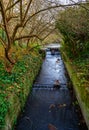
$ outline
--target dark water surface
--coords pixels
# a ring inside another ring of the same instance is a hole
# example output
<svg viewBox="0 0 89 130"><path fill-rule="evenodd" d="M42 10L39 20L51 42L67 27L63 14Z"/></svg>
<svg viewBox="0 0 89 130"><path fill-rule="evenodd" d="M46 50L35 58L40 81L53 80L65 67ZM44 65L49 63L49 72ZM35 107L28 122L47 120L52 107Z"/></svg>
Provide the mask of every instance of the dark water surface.
<svg viewBox="0 0 89 130"><path fill-rule="evenodd" d="M79 130L79 121L76 111L75 113L75 109L71 102L70 92L69 91L66 84L67 84L67 79L65 76L65 70L62 59L61 58L60 53L56 51L55 55L51 55L51 52L48 50L46 53L46 57L44 61L43 62L42 68L38 77L37 78L33 87L32 93L29 97L26 105L25 110L18 122L16 129L17 130L49 130L48 125L50 124L54 125L57 129L58 130ZM59 80L61 85L60 89L53 89L53 85L55 81L55 80ZM60 61L56 62L58 58L59 60Z"/></svg>

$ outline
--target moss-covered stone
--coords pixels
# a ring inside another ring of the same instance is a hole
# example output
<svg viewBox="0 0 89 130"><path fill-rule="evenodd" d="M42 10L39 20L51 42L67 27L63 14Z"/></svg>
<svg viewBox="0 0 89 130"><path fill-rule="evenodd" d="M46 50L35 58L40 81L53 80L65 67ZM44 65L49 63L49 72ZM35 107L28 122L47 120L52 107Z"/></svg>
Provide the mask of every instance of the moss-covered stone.
<svg viewBox="0 0 89 130"><path fill-rule="evenodd" d="M77 72L74 67L72 63L69 59L65 53L61 52L62 54L62 58L63 56L64 63L68 72L70 78L73 84L73 87L78 101L82 112L85 119L86 123L88 127L89 130L89 91L87 91L86 90L84 87L82 81L81 83L82 79L80 80L78 77ZM86 92L88 93L88 95L87 97Z"/></svg>

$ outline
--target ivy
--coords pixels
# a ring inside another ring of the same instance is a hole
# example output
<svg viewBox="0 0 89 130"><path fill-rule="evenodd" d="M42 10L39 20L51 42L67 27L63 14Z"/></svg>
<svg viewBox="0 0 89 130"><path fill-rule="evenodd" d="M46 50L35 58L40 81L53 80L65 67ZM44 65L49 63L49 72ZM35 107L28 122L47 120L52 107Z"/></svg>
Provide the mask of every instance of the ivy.
<svg viewBox="0 0 89 130"><path fill-rule="evenodd" d="M0 128L4 127L5 123L5 118L7 111L8 113L8 108L10 105L8 101L7 100L7 94L3 92L1 93L0 91Z"/></svg>
<svg viewBox="0 0 89 130"><path fill-rule="evenodd" d="M36 55L32 54L28 55L24 55L15 65L13 69L11 74L7 73L5 70L3 62L0 61L0 129L4 127L5 125L5 118L11 105L9 100L10 96L11 95L13 94L17 96L21 104L21 108L23 108L26 98L27 93L24 93L24 90L26 90L26 83L28 82L29 87L31 87L34 79L37 74L40 67L41 61L42 61L41 57L37 54ZM29 81L29 82L27 81L28 79ZM27 77L29 76L30 78Z"/></svg>

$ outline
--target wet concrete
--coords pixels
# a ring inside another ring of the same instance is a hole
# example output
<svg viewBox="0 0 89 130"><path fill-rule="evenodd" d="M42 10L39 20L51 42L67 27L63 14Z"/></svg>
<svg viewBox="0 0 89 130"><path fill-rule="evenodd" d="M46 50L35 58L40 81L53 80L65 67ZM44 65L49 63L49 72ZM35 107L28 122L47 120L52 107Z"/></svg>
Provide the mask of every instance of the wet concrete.
<svg viewBox="0 0 89 130"><path fill-rule="evenodd" d="M31 95L29 95L28 100L26 104L25 109L21 117L18 122L17 126L16 126L15 130L56 130L48 127L50 123L51 124L54 125L57 129L58 130L80 130L79 125L79 119L74 106L72 104L71 95L70 97L70 92L67 85L67 79L65 75L65 70L61 56L59 52L57 50L54 55L51 55L51 54L50 50L47 50L46 55L46 57L43 63L40 73L35 82L33 88ZM54 89L53 86L55 82L55 80L59 80L60 82L60 88L58 89Z"/></svg>

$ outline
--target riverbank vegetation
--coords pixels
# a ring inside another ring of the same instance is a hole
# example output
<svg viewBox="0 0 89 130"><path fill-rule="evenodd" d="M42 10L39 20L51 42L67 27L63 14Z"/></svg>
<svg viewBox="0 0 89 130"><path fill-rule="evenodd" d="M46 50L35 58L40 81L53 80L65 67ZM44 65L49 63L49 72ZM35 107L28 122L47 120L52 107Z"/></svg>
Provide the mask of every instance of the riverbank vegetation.
<svg viewBox="0 0 89 130"><path fill-rule="evenodd" d="M13 128L11 128L13 123L16 119L19 112L23 107L26 100L28 94L31 90L32 84L36 75L38 72L42 61L42 57L39 53L40 46L43 41L48 44L48 39L46 39L50 34L54 33L55 29L55 19L57 15L58 11L55 9L58 7L67 7L67 5L62 5L58 2L59 3L50 1L38 0L37 1L29 0L21 1L23 0L13 0L15 1L10 0L4 1L6 0L0 0L0 128L11 130ZM61 11L59 21L57 22L57 26L60 30L63 35L64 42L63 43L63 51L67 50L66 51L66 55L67 54L75 67L76 71L79 71L78 76L83 77L84 80L82 80L84 87L84 91L86 87L86 92L88 92L89 91L88 80L87 80L89 76L88 74L89 70L88 59L89 58L88 51L89 47L88 38L89 33L88 26L89 28L88 17L88 9L87 10L86 12L84 8L75 7L77 8L68 8L65 10ZM52 34L50 39L52 39L52 37L54 42L55 40L55 35L54 38ZM68 6L75 5L76 4L72 4ZM87 4L86 8L89 8ZM59 40L57 36L57 41ZM84 99L86 95L85 93L84 97ZM76 58L77 56L78 60ZM82 16L83 13L83 18Z"/></svg>
<svg viewBox="0 0 89 130"><path fill-rule="evenodd" d="M29 54L20 55L20 57L18 61L14 66L12 70L12 72L8 73L5 69L5 65L1 59L0 62L0 129L11 129L12 126L15 122L17 118L18 114L23 108L26 101L28 95L31 90L33 82L36 76L37 75L40 68L41 62L42 62L42 58L40 54L35 50L35 53L34 51Z"/></svg>
<svg viewBox="0 0 89 130"><path fill-rule="evenodd" d="M47 37L55 30L54 21L52 16L52 12L48 11L51 10L49 9L56 8L56 4L53 5L50 1L36 0L38 1L28 0L23 1L21 0L10 0L4 1L6 0L0 0L0 129L6 129L11 130L14 123L18 115L18 114L23 107L29 92L31 91L32 84L36 75L37 75L38 71L39 71L42 60L42 54L44 57L44 55L40 50L41 55L39 54L40 44L41 46L43 40Z"/></svg>
<svg viewBox="0 0 89 130"><path fill-rule="evenodd" d="M63 39L62 43L62 47L61 50L64 56L64 60L66 60L67 59L72 68L73 71L72 72L76 75L77 79L78 88L82 102L86 105L85 106L86 111L88 111L87 115L88 117L89 118L89 9L89 4L82 4L79 6L75 6L68 8L65 9L60 12L62 13L59 13L58 19L56 23L56 26L62 35L62 39ZM88 118L88 122L89 120Z"/></svg>

